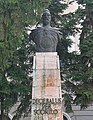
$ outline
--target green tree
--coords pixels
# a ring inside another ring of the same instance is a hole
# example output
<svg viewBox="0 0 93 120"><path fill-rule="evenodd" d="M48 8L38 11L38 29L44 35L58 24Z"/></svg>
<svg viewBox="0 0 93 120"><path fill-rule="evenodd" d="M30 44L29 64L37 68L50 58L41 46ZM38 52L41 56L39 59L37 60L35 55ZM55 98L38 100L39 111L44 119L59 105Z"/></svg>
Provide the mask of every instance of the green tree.
<svg viewBox="0 0 93 120"><path fill-rule="evenodd" d="M35 24L37 22L42 11L48 5L50 1L43 0L42 2L34 0L35 1L29 0L0 0L0 90L1 116L1 120L2 120L5 118L3 117L5 113L8 113L10 107L16 103L18 97L22 98L23 99L20 101L24 102L24 97L25 99L27 95L30 96L29 93L31 93L31 81L28 75L31 65L28 66L27 62L29 61L28 57L30 49L33 49L31 45L30 45L29 49L27 49L26 42L24 44L24 42L26 39L26 28L27 26Z"/></svg>
<svg viewBox="0 0 93 120"><path fill-rule="evenodd" d="M72 100L74 94L74 96L76 96L74 100L73 99L73 103L80 105L82 109L88 107L86 106L90 105L93 100L93 67L92 68L93 62L93 43L92 39L93 31L93 15L92 17L93 9L93 1L91 0L75 0L78 2L79 6L77 10L74 14L74 17L77 18L74 24L74 25L78 24L76 25L80 24L82 26L77 30L80 31L80 46L79 44L80 50L80 54L75 53L77 52L69 53L69 54L65 63L63 67L63 70L66 76L65 77L63 76L65 80L65 84L64 87L67 92L68 93L64 95L68 97ZM75 29L77 29L76 26ZM66 100L67 102L67 99ZM71 102L70 103L71 105Z"/></svg>

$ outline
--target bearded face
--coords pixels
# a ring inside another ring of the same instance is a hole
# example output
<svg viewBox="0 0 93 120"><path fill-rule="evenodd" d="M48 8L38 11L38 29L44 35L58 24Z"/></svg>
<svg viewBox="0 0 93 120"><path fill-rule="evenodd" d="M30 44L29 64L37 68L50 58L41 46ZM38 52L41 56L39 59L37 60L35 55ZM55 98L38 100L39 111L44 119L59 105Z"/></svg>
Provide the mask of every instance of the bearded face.
<svg viewBox="0 0 93 120"><path fill-rule="evenodd" d="M51 14L49 12L45 12L44 14L43 12L42 18L43 22L43 26L50 24L51 18Z"/></svg>

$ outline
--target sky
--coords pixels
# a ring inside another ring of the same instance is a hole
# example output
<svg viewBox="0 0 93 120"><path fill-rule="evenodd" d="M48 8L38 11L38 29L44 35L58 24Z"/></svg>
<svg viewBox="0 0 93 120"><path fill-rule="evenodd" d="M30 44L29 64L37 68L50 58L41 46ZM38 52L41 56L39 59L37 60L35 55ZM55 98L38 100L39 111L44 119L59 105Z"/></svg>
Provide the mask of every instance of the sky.
<svg viewBox="0 0 93 120"><path fill-rule="evenodd" d="M69 4L69 6L64 12L64 14L68 14L69 12L73 12L78 8L78 4L75 2L71 3L73 4ZM69 0L64 0L67 1ZM70 1L71 1L72 0L70 0Z"/></svg>

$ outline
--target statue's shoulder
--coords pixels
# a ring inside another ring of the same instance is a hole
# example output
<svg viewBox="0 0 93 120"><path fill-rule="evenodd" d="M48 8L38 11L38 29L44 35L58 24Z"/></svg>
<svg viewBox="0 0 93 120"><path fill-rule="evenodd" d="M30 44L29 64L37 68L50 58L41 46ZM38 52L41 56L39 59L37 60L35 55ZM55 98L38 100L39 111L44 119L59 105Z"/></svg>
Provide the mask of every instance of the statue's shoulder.
<svg viewBox="0 0 93 120"><path fill-rule="evenodd" d="M36 28L31 30L31 32L29 36L29 38L33 40L34 42L36 38L36 37L40 36L40 34L42 31L42 27L38 27Z"/></svg>
<svg viewBox="0 0 93 120"><path fill-rule="evenodd" d="M40 32L42 29L42 27L38 27L36 28L31 30L31 33L35 34L36 33Z"/></svg>

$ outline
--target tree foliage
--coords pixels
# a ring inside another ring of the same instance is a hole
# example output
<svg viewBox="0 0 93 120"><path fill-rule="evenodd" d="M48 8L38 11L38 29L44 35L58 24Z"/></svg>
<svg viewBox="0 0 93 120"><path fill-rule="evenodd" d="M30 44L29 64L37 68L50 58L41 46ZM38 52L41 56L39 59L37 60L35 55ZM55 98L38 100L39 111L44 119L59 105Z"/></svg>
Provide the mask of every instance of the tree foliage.
<svg viewBox="0 0 93 120"><path fill-rule="evenodd" d="M33 50L33 46L30 44L28 47L28 37L26 33L27 32L26 29L27 26L31 25L31 26L37 22L42 11L48 5L50 1L44 0L42 2L39 0L38 1L34 0L35 1L29 0L0 0L0 92L1 112L1 119L3 120L3 114L8 113L10 107L14 105L16 102L18 97L19 98L21 99L21 103L20 105L21 107L26 99L27 101L27 97L31 97L30 92L31 94L31 77L29 77L29 74L31 71L32 64L31 64L28 62L32 60L31 55L32 55L31 51ZM22 110L24 111L26 108Z"/></svg>
<svg viewBox="0 0 93 120"><path fill-rule="evenodd" d="M93 101L93 66L92 68L93 62L93 49L92 45L93 45L92 39L93 31L93 19L92 15L93 11L93 1L83 0L77 0L79 6L76 12L75 12L73 17L77 18L76 21L71 21L73 22L72 24L76 25L80 24L81 25L79 29L79 26L78 29L77 28L75 25L75 29L76 31L77 29L79 33L80 31L80 44L79 46L80 50L80 54L75 53L77 52L69 53L67 59L67 60L64 65L63 63L62 65L63 71L62 71L65 76L65 78L63 74L63 76L65 81L65 83L64 87L67 92L67 94L65 95L69 96L70 94L71 98L72 96L71 101L74 95L75 96L75 100L74 98L73 103L78 104L76 105L81 105L82 110L84 108L85 108L90 105Z"/></svg>

